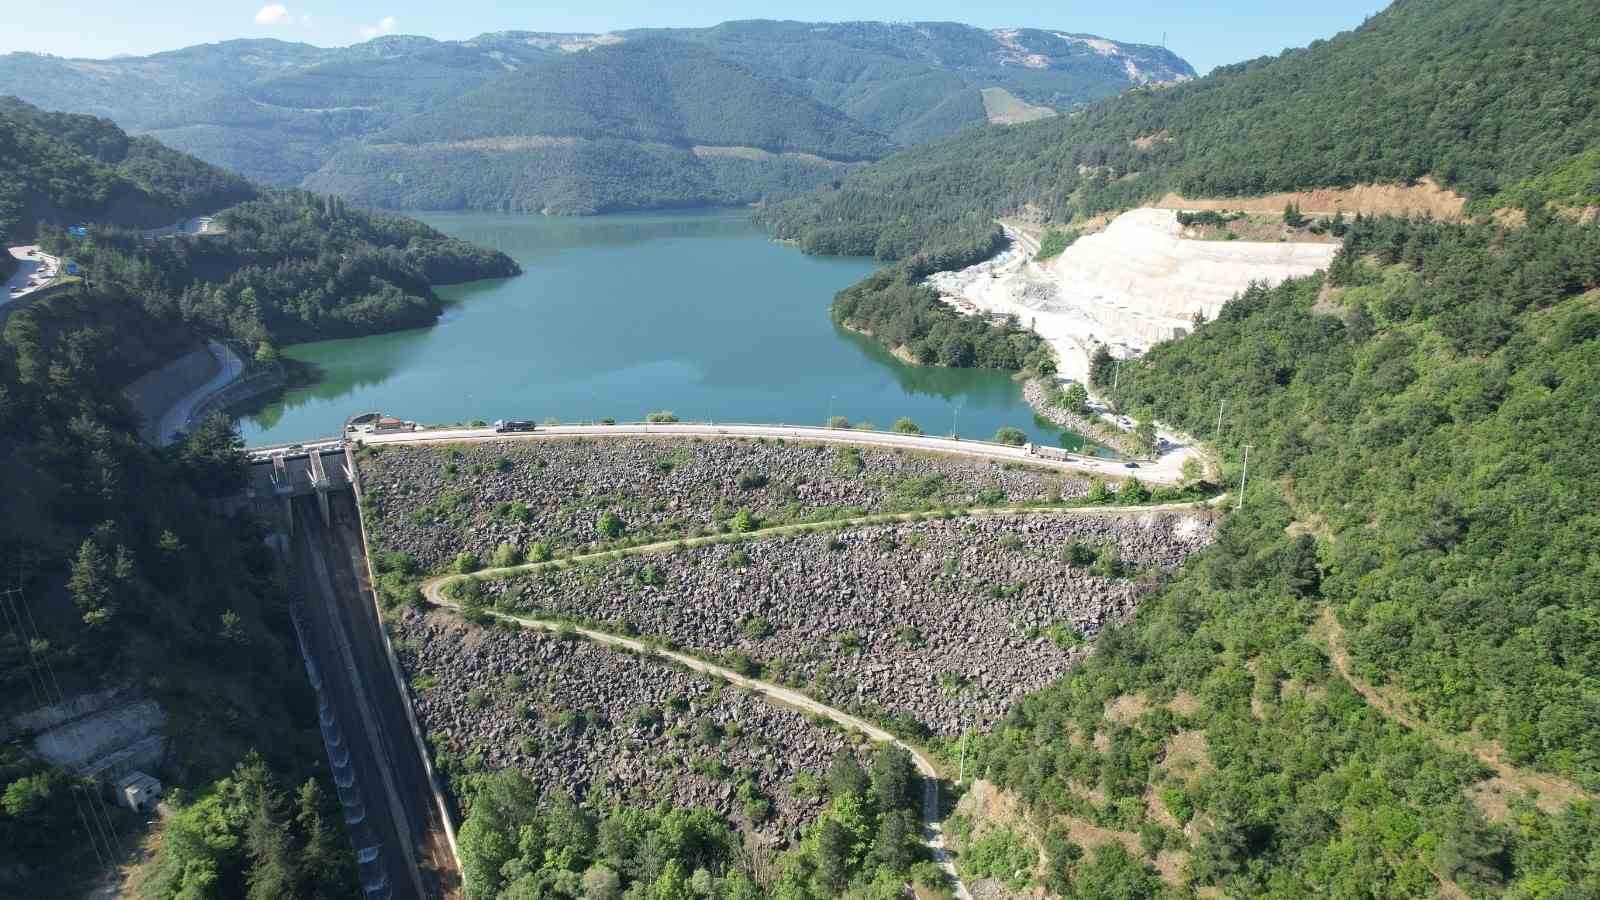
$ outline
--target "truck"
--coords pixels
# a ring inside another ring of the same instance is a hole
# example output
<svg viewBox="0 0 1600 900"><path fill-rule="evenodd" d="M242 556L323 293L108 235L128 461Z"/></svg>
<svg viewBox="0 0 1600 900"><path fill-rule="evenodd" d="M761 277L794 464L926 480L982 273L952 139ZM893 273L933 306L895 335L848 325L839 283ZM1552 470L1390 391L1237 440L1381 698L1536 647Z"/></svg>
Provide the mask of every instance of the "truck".
<svg viewBox="0 0 1600 900"><path fill-rule="evenodd" d="M536 432L536 424L530 420L510 419L495 420L494 429L496 433L521 432Z"/></svg>
<svg viewBox="0 0 1600 900"><path fill-rule="evenodd" d="M1032 443L1028 443L1023 446L1028 455L1041 458L1065 461L1073 459L1072 454L1065 449L1050 447Z"/></svg>

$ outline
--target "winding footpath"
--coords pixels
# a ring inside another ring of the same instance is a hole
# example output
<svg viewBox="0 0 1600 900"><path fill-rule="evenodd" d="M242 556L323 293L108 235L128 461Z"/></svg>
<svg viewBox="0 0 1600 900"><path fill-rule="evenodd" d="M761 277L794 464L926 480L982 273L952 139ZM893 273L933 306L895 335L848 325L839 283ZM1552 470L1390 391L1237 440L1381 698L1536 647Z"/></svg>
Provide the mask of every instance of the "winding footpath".
<svg viewBox="0 0 1600 900"><path fill-rule="evenodd" d="M770 682L741 675L731 669L679 652L651 646L639 640L558 621L519 616L491 610L488 615L526 628L554 632L567 628L593 643L669 661L696 672L721 678L739 687L761 694L771 700L809 714L822 716L845 728L864 734L873 741L898 745L910 754L924 782L923 816L926 841L934 860L950 879L955 896L963 900L971 900L971 896L960 879L944 840L940 812L938 767L924 752L865 720L816 701L806 695ZM460 610L459 604L444 597L441 588L450 578L433 579L422 587L428 602L444 608Z"/></svg>
<svg viewBox="0 0 1600 900"><path fill-rule="evenodd" d="M1395 699L1363 679L1353 671L1341 624L1331 608L1325 607L1312 634L1325 649L1336 671L1367 703L1386 717L1450 750L1475 757L1500 777L1537 797L1536 803L1545 813L1554 814L1573 800L1595 800L1594 795L1576 784L1554 775L1524 769L1505 761L1498 746L1491 742L1469 736L1444 733L1406 710Z"/></svg>
<svg viewBox="0 0 1600 900"><path fill-rule="evenodd" d="M924 780L923 817L924 837L935 863L949 878L954 895L961 900L971 900L971 895L961 879L944 839L939 789L941 774L933 759L920 749L862 718L822 703L801 692L767 681L745 676L725 667L682 652L649 645L643 640L557 620L486 610L489 616L527 628L555 632L566 628L594 643L676 663L692 671L715 676L781 704L822 717L880 743L889 743L907 750ZM434 577L420 585L425 600L435 606L460 611L461 605L444 595L447 585L467 579L512 577L533 573L547 568L616 557L671 552L676 549L730 541L726 534L664 541L613 550L605 550L534 563ZM1205 502L1113 507L1055 507L1023 506L975 509L959 514L964 517L1066 514L1110 515L1194 511L1218 504L1226 494ZM937 518L942 514L924 511L875 515L828 521L777 526L737 536L739 542L774 538L802 532Z"/></svg>

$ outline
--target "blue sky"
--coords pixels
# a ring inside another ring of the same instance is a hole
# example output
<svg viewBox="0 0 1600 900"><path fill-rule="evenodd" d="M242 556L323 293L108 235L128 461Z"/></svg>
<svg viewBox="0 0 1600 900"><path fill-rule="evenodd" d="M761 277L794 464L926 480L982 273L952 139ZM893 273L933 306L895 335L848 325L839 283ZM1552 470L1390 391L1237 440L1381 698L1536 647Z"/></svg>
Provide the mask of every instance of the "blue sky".
<svg viewBox="0 0 1600 900"><path fill-rule="evenodd" d="M454 40L488 31L519 30L591 32L643 26L703 26L731 19L782 18L816 21L861 20L951 20L985 27L1024 26L1092 33L1118 40L1158 44L1166 33L1168 46L1203 72L1214 66L1273 53L1351 28L1388 4L1369 0L1331 4L1286 4L1278 0L1238 0L1226 3L1198 3L1179 0L1129 0L1046 4L996 0L977 5L956 0L797 0L788 4L754 3L743 0L700 0L674 3L657 0L510 4L493 0L181 0L54 0L47 2L13 1L0 34L0 52L23 50L67 56L105 57L121 53L141 54L239 37L273 37L328 46L349 44L380 33L420 34Z"/></svg>

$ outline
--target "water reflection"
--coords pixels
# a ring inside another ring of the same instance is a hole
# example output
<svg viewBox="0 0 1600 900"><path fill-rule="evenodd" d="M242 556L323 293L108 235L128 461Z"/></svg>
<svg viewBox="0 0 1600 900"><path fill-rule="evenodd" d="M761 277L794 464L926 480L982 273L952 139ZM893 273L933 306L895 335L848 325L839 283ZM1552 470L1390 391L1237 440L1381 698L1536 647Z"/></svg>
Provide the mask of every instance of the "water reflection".
<svg viewBox="0 0 1600 900"><path fill-rule="evenodd" d="M655 409L671 409L687 419L818 424L833 414L886 427L906 415L930 432L987 438L1003 425L1019 427L1041 442L1058 443L1060 430L1034 417L1007 373L918 367L905 364L869 339L833 325L827 309L834 293L874 270L871 260L813 258L768 240L742 213L722 211L564 219L492 214L429 215L424 218L448 233L507 250L525 266L523 277L441 289L448 310L437 326L416 331L291 347L285 354L315 371L317 379L254 411L242 423L251 443L298 440L333 433L351 412L379 409L428 423L478 418L636 419Z"/></svg>

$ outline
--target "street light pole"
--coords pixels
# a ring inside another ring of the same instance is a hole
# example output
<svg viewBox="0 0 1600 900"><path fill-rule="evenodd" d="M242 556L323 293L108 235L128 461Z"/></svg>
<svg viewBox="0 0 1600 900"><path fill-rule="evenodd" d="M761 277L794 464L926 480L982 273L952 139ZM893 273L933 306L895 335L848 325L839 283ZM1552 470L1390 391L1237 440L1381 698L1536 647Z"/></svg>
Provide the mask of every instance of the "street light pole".
<svg viewBox="0 0 1600 900"><path fill-rule="evenodd" d="M953 408L952 429L951 437L955 437L958 432L958 418L959 412L964 402L964 398L956 403Z"/></svg>

